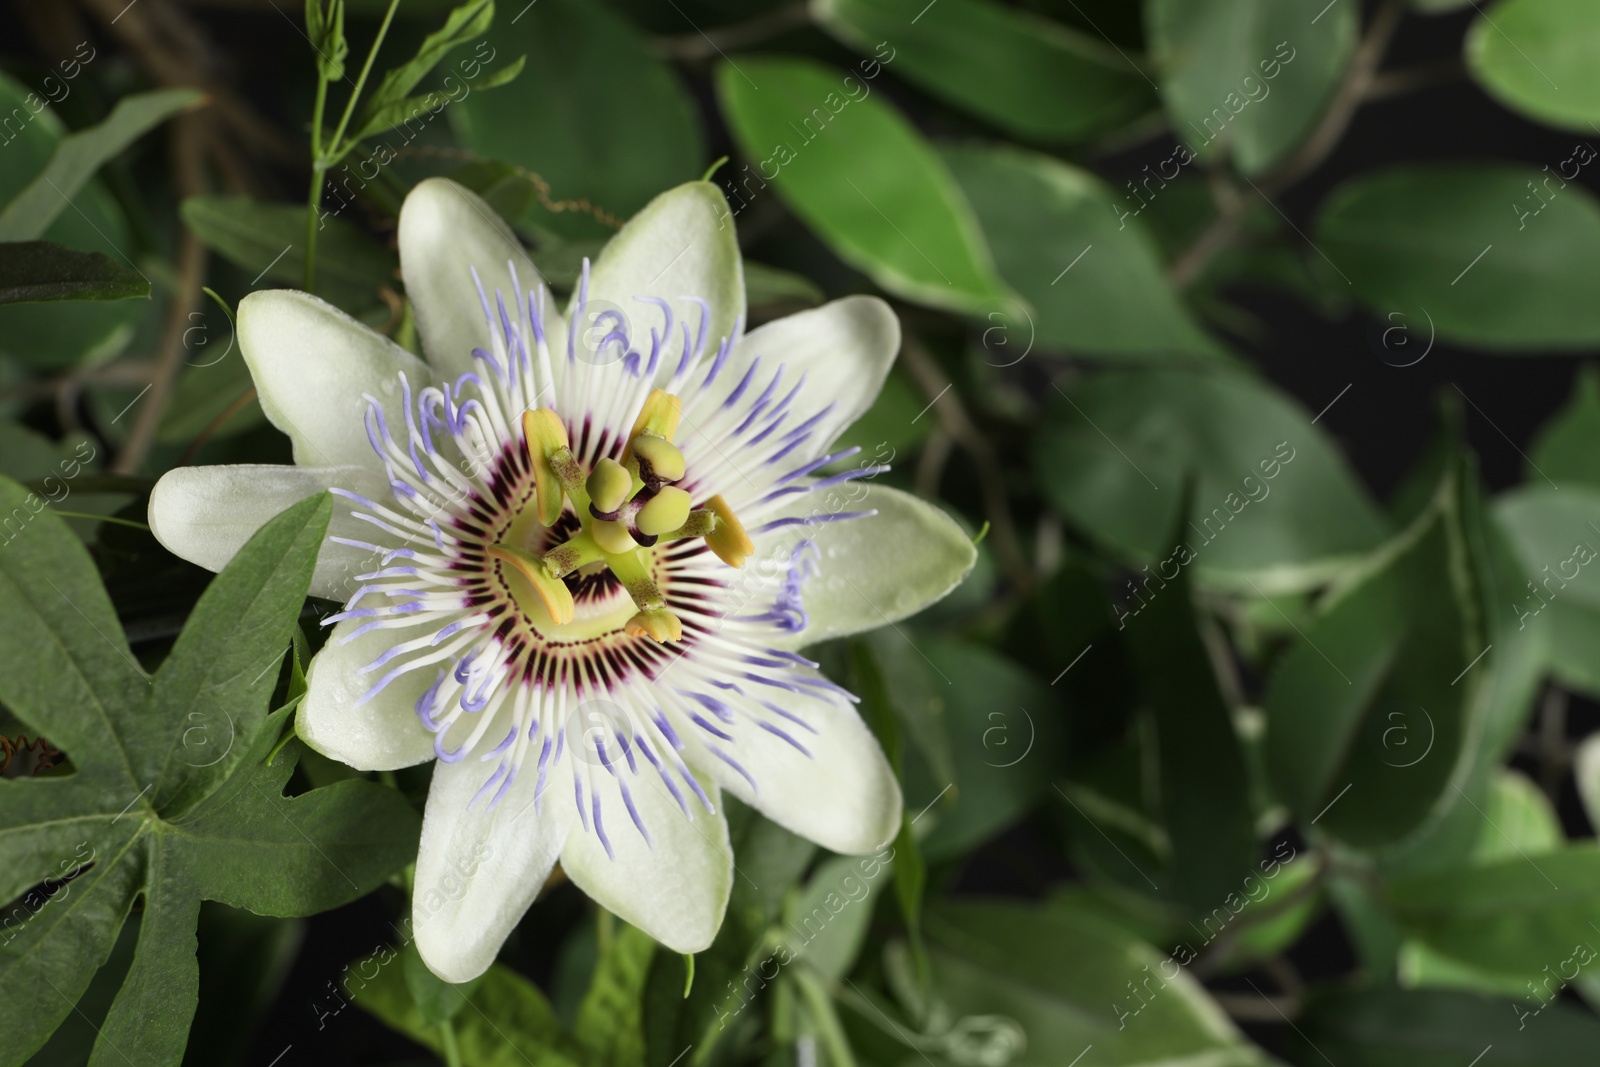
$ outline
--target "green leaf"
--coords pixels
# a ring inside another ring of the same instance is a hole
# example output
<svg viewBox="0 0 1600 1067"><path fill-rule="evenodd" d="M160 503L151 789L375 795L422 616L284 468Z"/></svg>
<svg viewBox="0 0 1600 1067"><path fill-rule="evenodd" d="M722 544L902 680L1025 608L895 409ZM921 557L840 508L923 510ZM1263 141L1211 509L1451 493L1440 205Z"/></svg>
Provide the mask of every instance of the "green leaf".
<svg viewBox="0 0 1600 1067"><path fill-rule="evenodd" d="M698 177L704 168L704 141L697 113L676 71L647 51L643 37L628 21L601 5L577 0L541 0L495 28L493 48L527 57L527 69L514 83L493 93L472 93L447 110L462 145L481 157L509 162L540 174L556 202L585 200L621 221L634 213L659 191ZM603 238L611 232L578 209L556 213L536 207L526 221L569 237Z"/></svg>
<svg viewBox="0 0 1600 1067"><path fill-rule="evenodd" d="M646 1057L642 1025L644 987L656 949L656 942L641 930L619 922L615 931L600 953L589 988L579 1007L574 1027L577 1042L584 1052L584 1063L590 1067L643 1067Z"/></svg>
<svg viewBox="0 0 1600 1067"><path fill-rule="evenodd" d="M1469 701L1482 676L1469 673L1485 649L1462 525L1463 479L1459 464L1451 464L1429 507L1407 528L1351 572L1329 595L1274 672L1265 701L1267 716L1266 764L1276 792L1299 818L1348 841L1368 845L1400 838L1424 820L1449 789L1468 731Z"/></svg>
<svg viewBox="0 0 1600 1067"><path fill-rule="evenodd" d="M745 259L743 267L747 306L760 307L773 304L793 304L806 307L818 305L825 300L825 294L813 281L803 275Z"/></svg>
<svg viewBox="0 0 1600 1067"><path fill-rule="evenodd" d="M131 340L135 323L147 310L145 306L119 302L0 306L0 355L29 367L55 369L111 358ZM0 114L11 117L0 154L0 204L12 201L40 176L67 134L60 120L36 92L0 73ZM75 209L62 213L42 236L64 247L102 252L133 269L137 250L130 240L130 228L120 209L98 179L89 181L73 198Z"/></svg>
<svg viewBox="0 0 1600 1067"><path fill-rule="evenodd" d="M1529 470L1525 476L1530 481L1549 479L1559 486L1573 482L1600 489L1600 371L1588 364L1579 368L1571 395L1565 407L1542 426L1536 438L1528 450Z"/></svg>
<svg viewBox="0 0 1600 1067"><path fill-rule="evenodd" d="M102 123L68 135L57 144L46 168L0 211L0 241L35 241L43 235L100 167L149 130L199 102L204 95L196 89L164 89L124 97Z"/></svg>
<svg viewBox="0 0 1600 1067"><path fill-rule="evenodd" d="M1537 482L1504 494L1495 503L1495 514L1528 578L1525 585L1516 591L1513 603L1520 621L1527 624L1555 601L1570 601L1591 609L1600 609L1600 566L1588 566L1600 556L1600 489L1572 483L1559 490Z"/></svg>
<svg viewBox="0 0 1600 1067"><path fill-rule="evenodd" d="M582 1062L543 994L532 982L505 966L495 963L468 993L466 986L451 986L472 1010L457 1010L451 1024L463 1067L525 1067L530 1062L546 1067L575 1067ZM437 1053L445 1048L439 1025L425 1017L414 1001L401 968L389 965L397 954L386 948L358 968L360 985L350 989L352 1001L391 1028ZM372 977L365 976L367 962L377 965Z"/></svg>
<svg viewBox="0 0 1600 1067"><path fill-rule="evenodd" d="M1002 274L1034 308L1031 337L1043 346L1079 354L1153 360L1213 357L1218 347L1195 326L1165 280L1159 251L1143 225L1118 204L1110 191L1090 173L1048 157L1017 149L973 146L943 148L941 154L971 201ZM1023 356L1020 347L993 362ZM1022 322L1009 325L1021 333Z"/></svg>
<svg viewBox="0 0 1600 1067"><path fill-rule="evenodd" d="M1531 1006L1506 999L1451 992L1409 992L1381 989L1330 992L1315 998L1298 1026L1302 1032L1294 1044L1298 1064L1322 1063L1324 1058L1343 1067L1515 1067L1574 1067L1591 1062L1600 1033L1600 1023L1583 1010L1563 1004L1549 1005L1533 1019Z"/></svg>
<svg viewBox="0 0 1600 1067"><path fill-rule="evenodd" d="M306 36L317 56L317 64L321 76L326 82L337 83L343 79L349 47L344 31L345 0L306 0Z"/></svg>
<svg viewBox="0 0 1600 1067"><path fill-rule="evenodd" d="M404 126L410 131L410 123L417 120L428 121L446 106L466 98L467 93L483 91L508 84L520 75L524 68L527 57L522 56L490 73L485 73L472 80L456 80L456 87L435 91L414 97L397 99L379 106L370 106L365 113L356 136L358 140L374 137L386 131ZM458 89L463 93L458 97L452 94Z"/></svg>
<svg viewBox="0 0 1600 1067"><path fill-rule="evenodd" d="M77 251L46 241L0 243L0 304L64 300L117 300L150 297L150 280L136 270L126 268L102 253Z"/></svg>
<svg viewBox="0 0 1600 1067"><path fill-rule="evenodd" d="M1059 902L1046 908L1009 902L944 903L929 910L928 929L937 987L954 1017L994 1016L1025 1034L1026 1049L1012 1048L1011 1067L1062 1067L1093 1046L1093 1063L1109 1065L1205 1064L1209 1067L1243 1067L1273 1062L1243 1037L1183 966L1195 953L1166 955L1102 919ZM965 1062L948 1054L942 1062Z"/></svg>
<svg viewBox="0 0 1600 1067"><path fill-rule="evenodd" d="M151 680L134 661L86 551L53 514L38 514L0 554L0 698L31 726L67 752L76 774L0 782L0 898L10 899L32 884L81 872L52 895L36 889L0 950L0 997L16 1015L8 1032L7 1063L38 1048L83 992L138 896L145 901L132 967L106 1018L91 1063L169 1064L180 1059L198 988L193 933L200 899L215 899L263 914L296 915L340 905L371 890L414 853L418 819L408 804L394 791L356 780L291 798L282 796L295 753L264 764L286 718L287 708L262 718L287 639L305 592L332 505L325 496L306 500L267 523L212 584L166 666ZM23 489L0 478L0 511L27 506ZM225 737L215 728L197 748L193 715L239 727ZM248 654L265 652L274 641L266 679L244 667Z"/></svg>
<svg viewBox="0 0 1600 1067"><path fill-rule="evenodd" d="M1342 187L1324 203L1313 230L1318 247L1350 282L1357 297L1379 316L1400 312L1417 331L1427 321L1440 339L1491 349L1591 347L1600 341L1600 305L1588 298L1600 285L1600 208L1588 191L1554 173L1508 164L1406 166L1361 176Z"/></svg>
<svg viewBox="0 0 1600 1067"><path fill-rule="evenodd" d="M946 0L927 10L923 0L811 0L811 16L827 30L862 53L872 52L878 61L930 93L1018 137L1042 142L1073 143L1113 130L1156 107L1155 87L1134 62L1105 42L1029 12L982 0ZM881 71L877 63L861 66L861 80L868 81Z"/></svg>
<svg viewBox="0 0 1600 1067"><path fill-rule="evenodd" d="M1052 397L1036 443L1034 460L1041 488L1057 510L1097 542L1136 565L1148 565L1138 581L1168 579L1175 567L1191 562L1200 569L1200 581L1247 590L1251 581L1265 593L1309 588L1338 572L1381 539L1386 525L1332 443L1312 425L1301 409L1270 387L1238 374L1142 370L1102 373ZM1184 485L1195 477L1186 552L1166 542L1178 521ZM1119 622L1135 610L1135 599L1119 610Z"/></svg>
<svg viewBox="0 0 1600 1067"><path fill-rule="evenodd" d="M1208 653L1198 632L1189 579L1181 570L1165 588L1148 590L1152 602L1129 629L1127 639L1155 725L1160 810L1171 846L1172 896L1203 913L1237 890L1244 872L1253 872L1256 844L1245 760L1229 709L1217 687Z"/></svg>
<svg viewBox="0 0 1600 1067"><path fill-rule="evenodd" d="M306 219L304 207L263 202L244 197L186 197L179 210L184 223L205 245L247 272L298 284L303 274ZM379 303L378 289L396 286L397 260L351 222L331 215L325 219L317 243L318 290L332 302L350 312L359 312Z"/></svg>
<svg viewBox="0 0 1600 1067"><path fill-rule="evenodd" d="M795 957L836 983L842 980L850 970L862 948L872 917L875 901L867 903L873 890L885 888L885 882L873 883L884 867L873 858L836 857L819 865L803 889L792 897L785 908L783 936ZM863 871L873 870L873 878L863 877Z"/></svg>
<svg viewBox="0 0 1600 1067"><path fill-rule="evenodd" d="M1440 953L1480 969L1501 972L1537 982L1573 952L1574 945L1600 945L1600 935L1592 924L1600 911L1600 848L1588 842L1536 855L1515 855L1492 862L1454 868L1392 883L1388 890L1395 914L1406 931Z"/></svg>
<svg viewBox="0 0 1600 1067"><path fill-rule="evenodd" d="M1331 99L1355 48L1360 13L1359 4L1335 3L1327 7L1274 0L1145 0L1144 11L1165 103L1178 137L1203 159L1215 159L1228 149L1244 172L1254 175L1280 161L1307 137Z"/></svg>
<svg viewBox="0 0 1600 1067"><path fill-rule="evenodd" d="M863 92L858 96L848 89L852 79L813 61L788 58L747 59L718 66L715 78L719 101L741 151L749 160L730 202L736 216L751 198L765 197L767 181L831 250L892 294L934 306L968 311L1007 302L1010 295L994 267L973 212L948 170L916 129L895 108Z"/></svg>
<svg viewBox="0 0 1600 1067"><path fill-rule="evenodd" d="M395 123L375 121L376 115L406 103L406 95L440 63L449 51L485 34L493 23L495 12L494 0L467 0L450 11L443 26L427 36L412 59L387 71L378 86L365 101L361 115L353 125L359 132L351 138L356 141L387 128Z"/></svg>
<svg viewBox="0 0 1600 1067"><path fill-rule="evenodd" d="M1589 133L1600 118L1600 72L1592 61L1600 42L1600 10L1585 0L1502 0L1486 12L1481 7L1466 37L1465 57L1472 76L1493 96L1508 107L1540 122Z"/></svg>

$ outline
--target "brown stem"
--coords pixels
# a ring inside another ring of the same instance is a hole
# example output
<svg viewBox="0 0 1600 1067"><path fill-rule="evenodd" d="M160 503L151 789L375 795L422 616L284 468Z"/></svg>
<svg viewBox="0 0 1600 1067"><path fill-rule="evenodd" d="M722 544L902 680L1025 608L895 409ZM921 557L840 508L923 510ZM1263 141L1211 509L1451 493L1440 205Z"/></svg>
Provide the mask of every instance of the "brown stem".
<svg viewBox="0 0 1600 1067"><path fill-rule="evenodd" d="M901 351L902 361L928 397L945 433L966 451L977 468L985 515L991 526L996 557L1014 585L1024 591L1032 587L1034 576L1021 549L1008 505L1004 473L994 447L971 420L950 382L931 355L914 335L905 334Z"/></svg>
<svg viewBox="0 0 1600 1067"><path fill-rule="evenodd" d="M1320 167L1343 137L1361 104L1371 98L1380 63L1405 12L1404 0L1384 0L1359 43L1350 64L1315 130L1297 150L1259 183L1255 190L1269 199ZM1219 215L1193 243L1175 258L1169 270L1169 281L1180 289L1192 283L1212 260L1238 237L1248 201L1235 194L1232 199L1233 208L1219 205Z"/></svg>
<svg viewBox="0 0 1600 1067"><path fill-rule="evenodd" d="M200 298L207 260L206 249L194 234L184 228L180 241L178 260L178 284L172 298L160 347L157 351L147 394L137 402L137 415L127 438L111 467L112 473L131 474L140 468L152 445L172 392L182 360L184 332ZM184 197L204 193L202 117L187 113L175 120L173 136L174 169L180 191Z"/></svg>

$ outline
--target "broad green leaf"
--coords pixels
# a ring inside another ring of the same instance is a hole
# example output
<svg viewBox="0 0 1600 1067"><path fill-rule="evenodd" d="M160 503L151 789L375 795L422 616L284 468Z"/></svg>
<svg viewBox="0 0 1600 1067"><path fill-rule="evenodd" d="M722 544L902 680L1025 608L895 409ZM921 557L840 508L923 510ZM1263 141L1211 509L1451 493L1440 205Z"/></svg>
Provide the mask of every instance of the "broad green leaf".
<svg viewBox="0 0 1600 1067"><path fill-rule="evenodd" d="M1549 1005L1532 1018L1534 1006L1502 998L1443 991L1408 992L1381 988L1330 992L1314 998L1298 1025L1300 1032L1292 1041L1298 1064L1331 1062L1344 1067L1574 1067L1592 1062L1594 1048L1600 1040L1600 1023L1583 1010L1564 1004Z"/></svg>
<svg viewBox="0 0 1600 1067"><path fill-rule="evenodd" d="M0 304L65 300L116 300L150 297L150 283L148 278L101 253L77 251L46 241L0 243Z"/></svg>
<svg viewBox="0 0 1600 1067"><path fill-rule="evenodd" d="M1539 982L1548 966L1553 970L1573 952L1575 945L1600 945L1600 937L1592 924L1600 913L1600 848L1588 842L1545 853L1510 856L1491 863L1460 867L1391 883L1388 891L1396 916L1410 935L1443 954L1477 968L1511 974Z"/></svg>
<svg viewBox="0 0 1600 1067"><path fill-rule="evenodd" d="M785 908L783 936L795 958L820 972L833 982L843 981L859 954L872 919L877 893L888 889L887 865L872 857L835 857L818 866L803 889L792 897Z"/></svg>
<svg viewBox="0 0 1600 1067"><path fill-rule="evenodd" d="M1197 629L1190 581L1181 570L1165 589L1149 591L1152 600L1127 631L1127 640L1154 723L1160 811L1170 845L1171 895L1201 913L1237 890L1243 872L1252 872L1257 851L1245 758L1227 705L1219 691L1208 654Z"/></svg>
<svg viewBox="0 0 1600 1067"><path fill-rule="evenodd" d="M654 940L637 928L618 922L607 944L602 947L589 988L579 1007L574 1027L577 1044L583 1049L586 1067L642 1067L646 1059L642 1017L644 988L657 947Z"/></svg>
<svg viewBox="0 0 1600 1067"><path fill-rule="evenodd" d="M1055 388L1033 453L1039 484L1057 510L1100 545L1136 565L1148 565L1137 581L1160 584L1184 564L1198 566L1202 581L1249 591L1251 581L1264 593L1308 588L1322 581L1377 544L1385 524L1334 446L1298 407L1270 387L1238 374L1142 370L1099 373L1066 392ZM1186 479L1195 478L1186 548L1166 543L1177 526ZM1119 621L1137 610L1135 598L1119 610Z"/></svg>
<svg viewBox="0 0 1600 1067"><path fill-rule="evenodd" d="M1592 60L1600 44L1600 9L1585 0L1502 0L1485 10L1480 7L1466 38L1465 56L1473 77L1500 102L1534 120L1589 134L1600 119L1600 71Z"/></svg>
<svg viewBox="0 0 1600 1067"><path fill-rule="evenodd" d="M692 102L673 68L649 53L639 32L604 5L575 0L542 0L498 24L489 40L496 52L527 56L527 68L512 84L490 93L472 93L447 110L462 145L483 158L509 162L537 173L548 186L550 198L575 209L556 213L537 207L525 217L529 223L572 237L603 237L610 232L575 206L583 200L621 221L633 214L658 192L698 176L705 166L703 133Z"/></svg>
<svg viewBox="0 0 1600 1067"><path fill-rule="evenodd" d="M525 1067L530 1062L546 1067L574 1067L583 1062L539 987L504 965L494 964L469 992L458 992L470 1010L458 1010L450 1023L463 1067ZM392 964L396 952L386 948L357 967L357 977L345 983L353 1002L393 1029L437 1053L445 1048L440 1026L426 1018L414 1002L401 968ZM374 965L374 972L369 978L366 965Z"/></svg>
<svg viewBox="0 0 1600 1067"><path fill-rule="evenodd" d="M246 272L298 284L303 275L306 216L304 207L263 202L244 197L202 197L185 198L179 210L184 223L205 245ZM378 289L397 286L395 258L352 223L331 214L323 222L317 241L318 290L331 301L351 313L363 311L379 302ZM325 212L338 210L332 203L325 203Z"/></svg>
<svg viewBox="0 0 1600 1067"><path fill-rule="evenodd" d="M882 639L883 646L904 645L907 652L893 658L879 656L884 665L899 665L886 679L892 693L904 685L917 685L944 705L939 713L948 739L953 779L940 781L925 760L908 758L905 779L907 808L917 814L920 850L931 862L960 855L1012 825L1045 796L1061 765L1061 712L1056 693L1008 658L979 645L903 632ZM902 681L905 672L914 672L915 681Z"/></svg>
<svg viewBox="0 0 1600 1067"><path fill-rule="evenodd" d="M767 931L777 920L784 895L798 881L816 847L724 795L736 869L726 917L711 948L695 956L693 984L685 998L687 971L682 956L658 951L652 960L643 995L643 1033L647 1067L697 1067L709 1063L731 1031L755 1019L749 1003L761 996L781 963L767 940Z"/></svg>
<svg viewBox="0 0 1600 1067"><path fill-rule="evenodd" d="M917 131L892 105L850 86L854 79L808 59L745 58L718 66L715 77L719 101L742 153L752 162L735 176L730 205L736 216L750 199L769 195L767 182L834 253L891 293L923 304L972 311L1008 302L1009 293L996 271L971 207L939 157Z"/></svg>
<svg viewBox="0 0 1600 1067"><path fill-rule="evenodd" d="M1520 622L1527 624L1557 600L1571 601L1591 609L1600 609L1600 566L1589 566L1600 558L1600 488L1574 483L1558 489L1537 481L1502 495L1495 503L1495 514L1527 576L1527 584L1516 592L1514 601Z"/></svg>
<svg viewBox="0 0 1600 1067"><path fill-rule="evenodd" d="M46 168L0 210L0 241L34 241L42 237L100 167L149 130L199 102L204 95L196 89L164 89L124 97L102 123L67 135L56 145Z"/></svg>
<svg viewBox="0 0 1600 1067"><path fill-rule="evenodd" d="M1116 129L1157 106L1155 87L1135 62L1104 41L1028 12L985 0L945 0L929 9L923 0L811 0L811 17L847 44L876 58L860 65L858 79L867 83L883 69L891 69L934 95L1018 137L1043 142L1072 143Z"/></svg>
<svg viewBox="0 0 1600 1067"><path fill-rule="evenodd" d="M112 357L132 338L135 323L148 309L143 305L119 302L0 306L0 354L29 367L58 369ZM5 143L0 148L0 205L14 199L44 171L67 132L48 102L25 86L0 73L0 114L12 117L12 124L4 130ZM138 250L130 238L130 228L119 208L98 179L92 180L72 197L75 209L63 212L42 236L63 247L99 252L134 270Z"/></svg>
<svg viewBox="0 0 1600 1067"><path fill-rule="evenodd" d="M1149 360L1208 358L1218 349L1195 325L1166 283L1158 249L1142 224L1117 204L1119 199L1090 173L1054 159L1018 149L970 146L944 148L940 153L970 200L1001 273L1032 306L1031 330L1025 333L1041 347L1088 355ZM1013 322L1009 328L1023 334L1024 323Z"/></svg>
<svg viewBox="0 0 1600 1067"><path fill-rule="evenodd" d="M1274 1062L1242 1036L1184 966L1195 950L1169 956L1104 920L1059 903L1045 908L1016 903L975 902L945 903L929 910L927 923L937 988L954 1017L991 1016L995 1030L1006 1024L1025 1036L1026 1048L1008 1047L1010 1067L1064 1067L1093 1046L1093 1063L1109 1065L1205 1064L1209 1067L1242 1067ZM938 1063L964 1062L954 1056L936 1054Z"/></svg>
<svg viewBox="0 0 1600 1067"><path fill-rule="evenodd" d="M1349 281L1356 296L1377 316L1402 313L1410 324L1429 323L1439 339L1490 349L1552 349L1594 346L1600 339L1600 304L1589 298L1600 286L1600 208L1588 191L1550 172L1510 164L1480 163L1400 167L1355 178L1324 202L1313 231L1317 246Z"/></svg>
<svg viewBox="0 0 1600 1067"><path fill-rule="evenodd" d="M397 124L389 119L395 109L415 101L406 101L407 94L442 61L449 51L485 34L493 23L495 12L494 0L467 0L451 10L443 26L426 37L415 55L404 63L387 71L378 85L363 102L361 115L356 119L351 140L359 140Z"/></svg>
<svg viewBox="0 0 1600 1067"><path fill-rule="evenodd" d="M1216 159L1226 149L1246 174L1257 174L1279 162L1308 136L1331 99L1354 50L1360 16L1359 4L1346 3L1323 4L1312 0L1144 0L1146 23L1166 107L1178 138L1203 159Z"/></svg>
<svg viewBox="0 0 1600 1067"><path fill-rule="evenodd" d="M1574 482L1600 489L1600 372L1588 364L1578 369L1571 395L1566 405L1543 425L1528 451L1529 467L1526 477L1528 481L1542 483L1546 477L1559 486Z"/></svg>
<svg viewBox="0 0 1600 1067"><path fill-rule="evenodd" d="M414 853L418 817L397 792L356 780L291 798L282 796L297 750L264 762L285 723L287 708L263 718L331 509L326 496L300 503L266 524L210 586L166 666L150 679L129 655L120 627L84 549L52 514L38 514L0 554L0 700L68 753L76 774L0 782L0 898L8 899L45 879L82 872L51 895L38 890L0 950L0 996L13 1012L5 1062L16 1062L41 1045L77 999L107 955L136 897L144 897L143 920L128 979L111 1005L90 1063L168 1064L180 1059L197 992L193 929L200 899L213 899L262 914L297 915L333 907L368 892ZM21 487L0 479L0 510L25 503ZM244 664L272 652L263 676ZM194 714L208 723L204 744L196 741ZM236 727L224 736L217 719Z"/></svg>
<svg viewBox="0 0 1600 1067"><path fill-rule="evenodd" d="M1268 720L1266 763L1275 790L1300 820L1354 843L1368 845L1396 840L1418 826L1453 787L1451 779L1467 736L1471 694L1482 678L1469 670L1486 650L1462 527L1463 488L1459 465L1452 464L1428 508L1405 530L1369 557L1334 589L1273 673L1265 702Z"/></svg>

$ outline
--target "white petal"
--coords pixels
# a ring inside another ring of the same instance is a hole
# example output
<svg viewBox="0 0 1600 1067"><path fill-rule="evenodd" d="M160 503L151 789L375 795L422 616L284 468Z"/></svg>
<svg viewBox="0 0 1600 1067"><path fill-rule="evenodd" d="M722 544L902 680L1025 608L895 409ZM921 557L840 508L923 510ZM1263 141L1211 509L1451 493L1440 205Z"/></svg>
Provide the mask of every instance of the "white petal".
<svg viewBox="0 0 1600 1067"><path fill-rule="evenodd" d="M493 962L503 942L532 903L552 869L569 829L570 778L554 763L538 812L533 803L538 776L530 759L494 810L487 809L487 797L471 803L492 772L493 764L469 758L461 763L436 765L425 810L413 894L413 921L417 947L432 972L449 982L462 983L481 975Z"/></svg>
<svg viewBox="0 0 1600 1067"><path fill-rule="evenodd" d="M324 648L313 657L307 673L308 690L297 712L296 731L316 751L363 771L392 770L416 764L434 757L433 734L423 727L414 710L417 701L436 678L433 670L421 669L401 675L364 704L360 701L381 675L359 671L396 643L416 635L408 630L373 630L345 644L340 642L364 621L356 618L335 624Z"/></svg>
<svg viewBox="0 0 1600 1067"><path fill-rule="evenodd" d="M678 442L693 465L705 441L698 427L715 425L714 417L725 399L737 388L753 359L761 358L759 377L764 381L782 364L785 384L804 379L805 384L792 403L789 427L797 426L826 411L815 424L803 452L795 452L787 467L799 466L808 458L822 455L842 431L862 416L878 395L900 346L901 333L897 316L883 300L870 296L851 296L768 323L742 337L709 390L687 392ZM748 478L733 478L725 495L737 511L755 493L766 488L769 477L747 470ZM747 402L760 394L759 386L744 393Z"/></svg>
<svg viewBox="0 0 1600 1067"><path fill-rule="evenodd" d="M456 182L433 177L418 184L405 199L400 213L398 236L402 273L414 309L425 355L440 377L451 379L474 369L473 347L491 348L490 332L471 270L475 269L493 309L497 289L504 295L508 313L518 322L517 301L526 302L528 292L541 285L541 276L506 223L481 198ZM543 319L552 353L564 350L564 326L552 303ZM518 285L513 287L507 262L515 264Z"/></svg>
<svg viewBox="0 0 1600 1067"><path fill-rule="evenodd" d="M730 213L719 189L707 182L690 182L663 193L650 202L608 242L594 265L588 292L590 305L584 322L591 323L597 308L613 307L623 315L634 349L647 354L651 327L659 328L663 319L656 308L635 298L649 296L669 300L677 323L688 323L693 335L700 331L701 311L688 297L705 299L711 312L706 341L708 352L723 338L731 336L745 309L742 263ZM682 342L671 337L665 345L672 358L662 357L657 381L676 369ZM570 309L576 309L576 291Z"/></svg>
<svg viewBox="0 0 1600 1067"><path fill-rule="evenodd" d="M401 434L405 428L400 375L404 371L414 392L432 381L432 375L421 360L326 302L297 290L256 291L244 297L238 308L238 339L269 420L292 439L296 463L306 466L357 465L382 469L367 437L364 421L368 406L363 393L382 401L391 431Z"/></svg>
<svg viewBox="0 0 1600 1067"><path fill-rule="evenodd" d="M691 819L685 815L651 768L640 762L641 774L635 776L619 766L616 780L602 770L589 778L602 792L602 826L615 858L609 854L593 827L571 826L561 860L566 874L595 901L677 953L694 953L709 947L722 922L732 884L733 857L723 814L710 814L690 796ZM618 782L626 782L635 808L651 838L648 842L632 820L621 796ZM715 807L721 798L713 784L706 791Z"/></svg>
<svg viewBox="0 0 1600 1067"><path fill-rule="evenodd" d="M720 759L699 754L697 761L727 790L786 828L839 854L873 853L895 836L901 822L902 799L900 787L879 745L854 708L808 697L798 701L793 711L813 729L787 728L810 755L746 719L724 727L735 739L723 747L755 781L754 789L743 775ZM782 693L768 698L782 704Z"/></svg>
<svg viewBox="0 0 1600 1067"><path fill-rule="evenodd" d="M976 560L976 549L967 534L941 509L907 493L889 487L857 481L802 496L797 503L762 521L783 516L818 518L850 512L877 511L877 515L809 525L783 527L756 538L757 558L768 573L768 587L775 592L788 572L788 562L799 542L810 539L820 572L800 585L802 606L810 620L803 630L778 640L780 647L795 648L897 622L919 611L948 594L968 575Z"/></svg>
<svg viewBox="0 0 1600 1067"><path fill-rule="evenodd" d="M337 485L367 495L388 493L382 477L363 467L316 468L281 465L221 465L176 468L163 475L151 494L147 516L154 537L173 554L208 569L219 572L255 532L271 518L298 501ZM373 569L369 551L325 541L320 551L310 590L313 595L343 601L355 592L355 575ZM369 541L374 527L351 518L348 502L336 500L329 528L329 535Z"/></svg>

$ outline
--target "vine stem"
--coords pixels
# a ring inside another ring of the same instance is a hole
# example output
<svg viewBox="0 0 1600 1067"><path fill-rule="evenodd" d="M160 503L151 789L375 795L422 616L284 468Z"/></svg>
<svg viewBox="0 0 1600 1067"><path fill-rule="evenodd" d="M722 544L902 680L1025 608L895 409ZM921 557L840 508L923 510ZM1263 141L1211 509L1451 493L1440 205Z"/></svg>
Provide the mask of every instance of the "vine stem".
<svg viewBox="0 0 1600 1067"><path fill-rule="evenodd" d="M1343 79L1315 129L1298 149L1259 183L1256 191L1268 200L1317 169L1341 141L1360 106L1371 97L1381 61L1406 11L1404 0L1384 0L1358 45ZM1176 288L1187 288L1220 252L1229 247L1238 236L1248 203L1243 197L1235 197L1231 208L1224 208L1194 242L1174 259L1168 278Z"/></svg>

